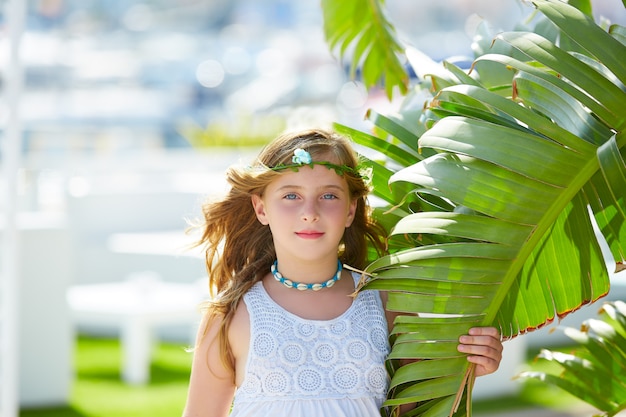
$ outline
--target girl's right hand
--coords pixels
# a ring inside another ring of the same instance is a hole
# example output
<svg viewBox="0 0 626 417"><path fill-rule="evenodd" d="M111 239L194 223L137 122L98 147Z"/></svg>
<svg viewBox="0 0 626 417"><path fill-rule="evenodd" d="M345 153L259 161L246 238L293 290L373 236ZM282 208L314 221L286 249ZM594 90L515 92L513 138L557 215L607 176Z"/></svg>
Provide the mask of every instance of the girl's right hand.
<svg viewBox="0 0 626 417"><path fill-rule="evenodd" d="M461 352L470 354L467 358L469 362L476 364L476 376L482 376L493 373L497 370L502 359L503 346L501 342L501 338L497 329L493 327L476 327L469 330L469 335L464 335L459 338L460 344L457 349Z"/></svg>

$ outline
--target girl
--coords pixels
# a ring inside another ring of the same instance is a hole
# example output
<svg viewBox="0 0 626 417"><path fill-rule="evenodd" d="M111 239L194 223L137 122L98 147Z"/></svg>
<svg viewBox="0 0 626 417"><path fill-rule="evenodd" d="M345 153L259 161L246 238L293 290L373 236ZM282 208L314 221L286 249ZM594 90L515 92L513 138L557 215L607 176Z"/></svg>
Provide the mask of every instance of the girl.
<svg viewBox="0 0 626 417"><path fill-rule="evenodd" d="M255 416L376 417L384 400L388 383L384 362L389 350L387 338L395 314L384 310L386 294L375 291L362 291L352 298L359 276L344 270L343 264L362 270L367 264L367 242L382 255L384 251L383 231L370 219L366 198L369 188L357 169L358 159L348 140L333 133L315 130L280 136L262 151L254 166L243 169L230 168L226 174L232 189L222 200L204 205L203 235L200 244L206 246L206 260L210 286L219 294L208 307L198 334L184 417L223 417L229 415L234 417ZM494 372L500 364L502 347L497 330L493 328L475 328L460 340L459 350L470 354L467 359L477 365L477 376Z"/></svg>

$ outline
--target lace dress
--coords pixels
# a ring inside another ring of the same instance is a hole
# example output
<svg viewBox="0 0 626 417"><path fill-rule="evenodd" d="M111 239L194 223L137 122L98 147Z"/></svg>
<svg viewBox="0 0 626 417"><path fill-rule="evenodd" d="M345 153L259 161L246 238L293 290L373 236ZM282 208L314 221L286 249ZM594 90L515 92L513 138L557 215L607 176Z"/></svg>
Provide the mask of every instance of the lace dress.
<svg viewBox="0 0 626 417"><path fill-rule="evenodd" d="M244 297L250 317L250 347L244 380L235 395L231 417L287 417L380 417L380 407L385 398L388 382L384 361L389 351L387 323L379 294L375 291L361 291L344 314L330 320L307 320L288 312L273 301L259 281Z"/></svg>

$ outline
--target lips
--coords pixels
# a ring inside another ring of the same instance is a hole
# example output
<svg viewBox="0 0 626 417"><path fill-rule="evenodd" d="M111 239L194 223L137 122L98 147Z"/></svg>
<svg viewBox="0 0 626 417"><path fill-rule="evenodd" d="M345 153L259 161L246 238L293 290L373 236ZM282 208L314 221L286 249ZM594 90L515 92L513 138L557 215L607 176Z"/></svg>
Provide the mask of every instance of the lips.
<svg viewBox="0 0 626 417"><path fill-rule="evenodd" d="M296 232L296 235L301 238L306 239L316 239L321 237L324 233L317 231L298 231L300 232Z"/></svg>

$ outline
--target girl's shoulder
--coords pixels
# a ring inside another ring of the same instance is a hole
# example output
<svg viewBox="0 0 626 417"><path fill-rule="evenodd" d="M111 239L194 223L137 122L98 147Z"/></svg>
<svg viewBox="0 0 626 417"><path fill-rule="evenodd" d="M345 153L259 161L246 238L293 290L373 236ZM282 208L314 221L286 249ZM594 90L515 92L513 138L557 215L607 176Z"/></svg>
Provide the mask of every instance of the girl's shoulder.
<svg viewBox="0 0 626 417"><path fill-rule="evenodd" d="M229 340L240 340L249 334L250 324L250 320L248 310L245 302L240 301L237 306L233 315L229 326L229 330L228 334Z"/></svg>

